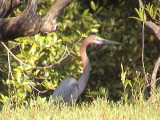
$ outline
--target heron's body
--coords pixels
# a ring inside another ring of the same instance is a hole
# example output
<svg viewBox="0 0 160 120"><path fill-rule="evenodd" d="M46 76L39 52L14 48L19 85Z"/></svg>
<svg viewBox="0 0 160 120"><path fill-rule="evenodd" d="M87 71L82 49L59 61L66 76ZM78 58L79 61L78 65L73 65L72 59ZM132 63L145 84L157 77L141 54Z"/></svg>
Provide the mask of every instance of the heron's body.
<svg viewBox="0 0 160 120"><path fill-rule="evenodd" d="M79 92L77 80L73 79L75 78L67 77L69 78L64 79L56 89L52 96L52 97L55 101L56 99L59 100L58 102L64 102L62 101L66 102L67 100L68 105L71 106L73 102L75 102L77 100L78 96L79 95L75 94ZM63 90L62 88L63 85ZM58 101L54 102L56 103L56 102ZM72 92L73 91L75 92ZM71 97L68 97L69 96Z"/></svg>
<svg viewBox="0 0 160 120"><path fill-rule="evenodd" d="M92 36L87 37L83 42L81 46L80 53L83 65L83 72L81 76L78 81L73 78L70 77L63 80L60 84L56 89L52 95L52 98L56 101L55 104L57 104L57 101L59 102L64 101L66 103L70 106L75 103L78 98L81 94L85 88L87 84L89 78L90 72L90 68L91 68L89 59L88 58L86 53L86 49L89 44L97 44L102 45L100 44L114 45L118 45L119 43L102 39L102 38L95 36L92 35ZM61 100L59 101L58 101L58 99Z"/></svg>

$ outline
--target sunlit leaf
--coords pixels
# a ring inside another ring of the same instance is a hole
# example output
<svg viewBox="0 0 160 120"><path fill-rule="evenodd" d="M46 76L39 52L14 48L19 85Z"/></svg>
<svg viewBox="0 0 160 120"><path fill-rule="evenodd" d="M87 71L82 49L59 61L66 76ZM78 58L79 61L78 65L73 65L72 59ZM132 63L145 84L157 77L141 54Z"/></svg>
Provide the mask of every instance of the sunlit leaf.
<svg viewBox="0 0 160 120"><path fill-rule="evenodd" d="M83 12L82 17L83 17L87 15L89 11L89 9L87 9Z"/></svg>
<svg viewBox="0 0 160 120"><path fill-rule="evenodd" d="M93 11L96 11L96 7L94 2L92 1L91 0L90 5Z"/></svg>
<svg viewBox="0 0 160 120"><path fill-rule="evenodd" d="M98 32L98 29L94 28L93 29L92 27L91 32L96 33Z"/></svg>

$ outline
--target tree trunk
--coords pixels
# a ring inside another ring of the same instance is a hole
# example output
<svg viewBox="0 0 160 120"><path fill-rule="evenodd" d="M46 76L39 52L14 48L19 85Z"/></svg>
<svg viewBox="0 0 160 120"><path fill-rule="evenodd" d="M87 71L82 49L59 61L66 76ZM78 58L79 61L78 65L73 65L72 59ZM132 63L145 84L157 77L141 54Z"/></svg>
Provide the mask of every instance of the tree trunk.
<svg viewBox="0 0 160 120"><path fill-rule="evenodd" d="M56 29L56 20L58 16L61 12L67 5L73 1L74 0L57 0L51 7L48 13L42 18L41 17L41 16L36 14L37 8L37 0L27 0L27 6L23 12L19 16L11 18L4 18L7 17L9 15L14 8L22 4L21 0L1 0L0 3L0 13L1 17L0 22L0 40L5 41L13 39L19 37L34 35L41 32L41 33L54 32Z"/></svg>

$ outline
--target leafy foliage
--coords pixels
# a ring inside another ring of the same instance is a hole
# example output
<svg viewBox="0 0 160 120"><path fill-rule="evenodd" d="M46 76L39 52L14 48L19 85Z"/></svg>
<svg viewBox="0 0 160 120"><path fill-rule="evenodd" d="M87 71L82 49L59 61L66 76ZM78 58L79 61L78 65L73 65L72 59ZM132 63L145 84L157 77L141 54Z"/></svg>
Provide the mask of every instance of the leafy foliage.
<svg viewBox="0 0 160 120"><path fill-rule="evenodd" d="M21 98L21 101L25 99L27 95L29 96L34 93L42 94L47 92L49 90L54 90L58 83L67 76L71 76L77 78L79 77L80 72L82 69L81 65L81 61L79 58L80 54L79 53L79 43L84 36L88 36L90 32L91 33L95 33L99 31L96 29L100 26L97 21L92 18L92 14L90 14L88 9L84 10L84 12L80 16L77 9L78 6L77 1L66 8L64 15L60 16L59 21L64 21L64 23L59 22L59 32L55 33L50 33L43 35L38 34L34 36L28 37L22 37L15 39L15 41L9 43L9 47L16 47L12 50L15 55L13 59L8 61L10 63L4 70L7 72L8 67L10 67L10 74L8 71L9 77L3 80L3 84L7 85L10 93L7 93L16 98ZM77 16L76 19L72 16ZM3 96L1 101L5 101L3 99ZM63 31L67 31L64 34ZM73 12L70 11L72 8ZM72 31L69 29L73 28ZM18 49L18 51L14 50Z"/></svg>

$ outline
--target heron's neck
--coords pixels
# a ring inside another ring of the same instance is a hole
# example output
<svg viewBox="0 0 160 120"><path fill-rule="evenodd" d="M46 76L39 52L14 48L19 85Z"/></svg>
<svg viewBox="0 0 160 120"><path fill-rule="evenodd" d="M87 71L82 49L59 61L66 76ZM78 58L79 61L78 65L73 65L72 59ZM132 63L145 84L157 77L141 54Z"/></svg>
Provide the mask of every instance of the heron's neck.
<svg viewBox="0 0 160 120"><path fill-rule="evenodd" d="M89 78L90 72L90 67L91 69L90 62L86 53L86 49L88 44L89 44L89 41L85 40L84 41L81 46L80 51L80 53L83 65L83 72L79 80L78 81L79 90L79 94L81 94L85 88L87 84Z"/></svg>

